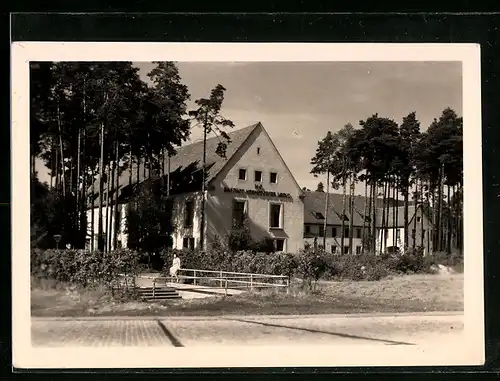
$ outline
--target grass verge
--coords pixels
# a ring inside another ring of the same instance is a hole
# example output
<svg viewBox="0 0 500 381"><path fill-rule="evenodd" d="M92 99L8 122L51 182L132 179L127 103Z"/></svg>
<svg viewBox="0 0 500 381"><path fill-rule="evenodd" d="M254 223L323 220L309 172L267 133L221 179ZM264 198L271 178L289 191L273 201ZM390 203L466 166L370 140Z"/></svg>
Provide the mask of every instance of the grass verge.
<svg viewBox="0 0 500 381"><path fill-rule="evenodd" d="M63 288L58 289L36 286L31 290L31 316L48 317L94 316L206 316L239 315L318 314L357 313L429 312L434 311L463 311L463 274L452 275L413 275L390 278L375 282L364 281L352 282L320 282L317 293L309 294L294 288L288 295L281 292L260 292L248 293L227 297L213 297L198 299L188 299L149 303L132 301L124 302L116 302L104 291L85 291Z"/></svg>

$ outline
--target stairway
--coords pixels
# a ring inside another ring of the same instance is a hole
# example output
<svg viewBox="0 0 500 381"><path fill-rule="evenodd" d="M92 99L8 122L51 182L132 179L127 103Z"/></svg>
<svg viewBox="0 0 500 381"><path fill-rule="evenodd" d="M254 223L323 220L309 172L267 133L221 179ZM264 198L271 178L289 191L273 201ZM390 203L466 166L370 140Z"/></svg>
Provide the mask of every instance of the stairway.
<svg viewBox="0 0 500 381"><path fill-rule="evenodd" d="M148 301L168 300L173 299L181 299L181 297L177 291L174 288L162 286L164 287L156 287L154 291L154 298L153 295L153 287L141 287L137 289L139 296Z"/></svg>

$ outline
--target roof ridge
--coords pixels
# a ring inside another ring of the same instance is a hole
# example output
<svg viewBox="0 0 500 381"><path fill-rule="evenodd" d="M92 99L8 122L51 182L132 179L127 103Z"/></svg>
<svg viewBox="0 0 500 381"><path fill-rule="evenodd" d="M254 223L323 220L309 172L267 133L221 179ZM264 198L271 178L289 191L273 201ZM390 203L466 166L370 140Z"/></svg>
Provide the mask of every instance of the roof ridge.
<svg viewBox="0 0 500 381"><path fill-rule="evenodd" d="M240 133L244 130L248 129L252 129L256 127L259 123L258 121L257 123L242 128L236 129L234 129L227 133L230 138L232 134ZM196 141L188 143L189 144L181 145L176 151L178 152L173 156L176 156L179 151L187 147L190 147L197 144L201 144L203 143L203 139L201 139ZM212 141L220 138L216 137L218 136L214 136L206 139L206 142Z"/></svg>

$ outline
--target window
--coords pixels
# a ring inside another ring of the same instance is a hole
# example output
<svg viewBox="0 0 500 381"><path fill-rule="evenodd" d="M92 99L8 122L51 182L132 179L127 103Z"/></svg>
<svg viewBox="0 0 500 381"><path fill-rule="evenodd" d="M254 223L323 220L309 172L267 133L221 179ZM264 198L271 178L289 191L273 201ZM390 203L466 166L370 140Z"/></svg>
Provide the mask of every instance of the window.
<svg viewBox="0 0 500 381"><path fill-rule="evenodd" d="M315 215L316 219L324 219L324 217L322 213L318 212L316 212Z"/></svg>
<svg viewBox="0 0 500 381"><path fill-rule="evenodd" d="M424 230L426 229L422 230L422 237L425 237L425 234L426 230Z"/></svg>
<svg viewBox="0 0 500 381"><path fill-rule="evenodd" d="M345 227L344 233L344 237L349 237L349 232L350 234L348 226L346 229Z"/></svg>
<svg viewBox="0 0 500 381"><path fill-rule="evenodd" d="M262 182L262 171L255 171L254 178L255 182Z"/></svg>
<svg viewBox="0 0 500 381"><path fill-rule="evenodd" d="M332 237L338 237L337 234L337 229L336 227L332 227Z"/></svg>
<svg viewBox="0 0 500 381"><path fill-rule="evenodd" d="M185 204L184 222L184 226L187 227L191 227L193 226L194 212L194 201L190 200L187 200Z"/></svg>
<svg viewBox="0 0 500 381"><path fill-rule="evenodd" d="M361 238L362 230L359 228L357 228L356 231L356 238Z"/></svg>
<svg viewBox="0 0 500 381"><path fill-rule="evenodd" d="M333 254L337 254L337 247L336 245L332 245L331 248L331 253Z"/></svg>
<svg viewBox="0 0 500 381"><path fill-rule="evenodd" d="M275 184L277 183L277 173L275 172L271 172L270 175L270 183Z"/></svg>
<svg viewBox="0 0 500 381"><path fill-rule="evenodd" d="M246 204L245 201L241 201L235 200L234 199L233 204L232 218L233 224L232 228L242 228L244 225L245 217L246 213L245 208Z"/></svg>
<svg viewBox="0 0 500 381"><path fill-rule="evenodd" d="M277 252L282 252L284 251L284 247L285 241L284 239L276 239L275 242L275 248Z"/></svg>
<svg viewBox="0 0 500 381"><path fill-rule="evenodd" d="M184 249L193 250L195 245L195 239L192 237L184 237L183 240L183 247Z"/></svg>
<svg viewBox="0 0 500 381"><path fill-rule="evenodd" d="M239 169L239 180L245 181L246 179L246 169Z"/></svg>
<svg viewBox="0 0 500 381"><path fill-rule="evenodd" d="M359 255L361 254L361 248L363 247L359 246L356 246L356 254Z"/></svg>
<svg viewBox="0 0 500 381"><path fill-rule="evenodd" d="M319 235L320 237L324 237L325 233L324 226L319 226Z"/></svg>
<svg viewBox="0 0 500 381"><path fill-rule="evenodd" d="M416 236L416 230L414 229L412 229L411 235L414 240Z"/></svg>
<svg viewBox="0 0 500 381"><path fill-rule="evenodd" d="M349 252L349 246L344 246L343 254L348 254Z"/></svg>
<svg viewBox="0 0 500 381"><path fill-rule="evenodd" d="M400 240L400 234L401 236L400 232L401 233L400 229L396 229L396 239L399 240Z"/></svg>
<svg viewBox="0 0 500 381"><path fill-rule="evenodd" d="M417 223L420 223L421 222L421 218L419 215L417 218Z"/></svg>
<svg viewBox="0 0 500 381"><path fill-rule="evenodd" d="M305 232L306 234L310 234L311 233L311 229L309 228L312 228L308 225L306 225L305 228Z"/></svg>
<svg viewBox="0 0 500 381"><path fill-rule="evenodd" d="M270 228L281 228L282 226L282 217L281 219L282 211L282 205L280 204L270 204L270 219L269 224Z"/></svg>

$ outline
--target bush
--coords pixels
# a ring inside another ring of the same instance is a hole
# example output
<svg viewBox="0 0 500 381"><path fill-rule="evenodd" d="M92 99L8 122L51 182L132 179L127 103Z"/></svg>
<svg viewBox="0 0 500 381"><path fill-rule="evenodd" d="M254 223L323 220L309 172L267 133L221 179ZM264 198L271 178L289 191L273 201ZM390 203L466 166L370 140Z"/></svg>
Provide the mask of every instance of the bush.
<svg viewBox="0 0 500 381"><path fill-rule="evenodd" d="M103 253L98 251L76 250L45 250L33 249L31 252L31 273L33 277L40 279L52 279L59 282L73 284L82 287L90 287L104 283L109 286L118 282L121 274L133 277L138 275L140 269L139 262L140 256L137 252L126 249L120 249L107 253Z"/></svg>
<svg viewBox="0 0 500 381"><path fill-rule="evenodd" d="M305 285L307 285L310 290L314 291L316 288L317 281L323 276L327 269L327 263L324 251L316 251L310 248L304 250L300 253L298 257L297 270L297 274L303 281Z"/></svg>
<svg viewBox="0 0 500 381"><path fill-rule="evenodd" d="M162 272L165 276L169 274L169 269L172 263L173 255L176 254L181 260L181 268L188 268L219 271L227 271L276 275L284 275L291 277L294 273L297 266L296 258L293 254L277 253L254 252L250 250L232 252L223 247L216 247L212 246L211 250L203 251L197 249L193 250L173 250L163 251L162 255L165 261L165 265Z"/></svg>
<svg viewBox="0 0 500 381"><path fill-rule="evenodd" d="M387 262L379 256L369 255L361 255L363 256L353 255L337 256L331 255L329 262L333 270L327 270L326 273L330 279L343 280L353 280L357 281L362 280L374 281L379 280L387 276L391 273Z"/></svg>

